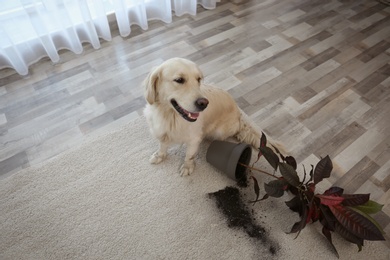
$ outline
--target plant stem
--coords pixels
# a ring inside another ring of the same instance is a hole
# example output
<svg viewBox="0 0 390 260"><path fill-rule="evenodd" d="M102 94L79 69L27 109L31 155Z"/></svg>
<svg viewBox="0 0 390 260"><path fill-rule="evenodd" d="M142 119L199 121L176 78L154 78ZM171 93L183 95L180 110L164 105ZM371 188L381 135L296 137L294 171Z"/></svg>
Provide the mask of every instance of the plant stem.
<svg viewBox="0 0 390 260"><path fill-rule="evenodd" d="M239 164L251 170L254 170L262 173L268 175L277 179L279 179L278 177L274 175L259 169L255 168L239 162Z"/></svg>

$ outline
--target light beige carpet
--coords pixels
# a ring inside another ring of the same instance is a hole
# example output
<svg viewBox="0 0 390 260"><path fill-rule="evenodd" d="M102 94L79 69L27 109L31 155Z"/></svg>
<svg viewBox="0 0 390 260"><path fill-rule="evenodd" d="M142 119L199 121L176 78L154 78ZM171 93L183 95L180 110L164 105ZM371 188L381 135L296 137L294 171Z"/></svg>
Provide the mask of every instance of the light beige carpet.
<svg viewBox="0 0 390 260"><path fill-rule="evenodd" d="M319 225L315 224L305 228L296 240L294 234L285 234L299 217L285 206L284 201L289 199L270 199L253 207L255 221L267 231L263 242L253 239L240 229L228 228L226 220L217 207L215 201L209 198L207 194L235 184L205 162L206 142L202 147L195 172L190 177L179 177L178 170L184 155L184 149L178 146L170 151L169 159L158 166L148 164L148 158L158 145L150 136L145 121L142 116L118 131L98 138L81 146L42 165L27 169L0 181L0 259L204 259L336 259L322 234ZM381 242L368 242L359 254L356 247L335 237L334 242L342 259L390 259L389 249ZM254 196L250 188L240 190L250 197ZM276 248L275 256L269 252L270 244Z"/></svg>

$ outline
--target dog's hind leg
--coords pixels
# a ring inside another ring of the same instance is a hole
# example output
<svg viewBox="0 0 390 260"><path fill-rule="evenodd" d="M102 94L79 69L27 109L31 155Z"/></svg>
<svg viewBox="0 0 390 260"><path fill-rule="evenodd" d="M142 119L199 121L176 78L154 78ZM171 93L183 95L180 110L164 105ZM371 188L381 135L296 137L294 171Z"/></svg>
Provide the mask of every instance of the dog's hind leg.
<svg viewBox="0 0 390 260"><path fill-rule="evenodd" d="M248 116L241 112L240 119L240 124L239 129L235 136L240 142L244 142L251 145L255 150L259 149L260 145L260 137L261 137L260 133L255 127L251 121Z"/></svg>
<svg viewBox="0 0 390 260"><path fill-rule="evenodd" d="M239 141L242 142L246 143L251 145L254 150L258 151L260 147L260 144L261 132L259 132L254 124L248 116L242 112L241 111L240 120L240 125L239 130L234 137ZM284 147L281 143L271 139L272 138L267 138L268 140L268 145L270 142L273 146L277 147L279 151L283 154L287 153L285 148Z"/></svg>

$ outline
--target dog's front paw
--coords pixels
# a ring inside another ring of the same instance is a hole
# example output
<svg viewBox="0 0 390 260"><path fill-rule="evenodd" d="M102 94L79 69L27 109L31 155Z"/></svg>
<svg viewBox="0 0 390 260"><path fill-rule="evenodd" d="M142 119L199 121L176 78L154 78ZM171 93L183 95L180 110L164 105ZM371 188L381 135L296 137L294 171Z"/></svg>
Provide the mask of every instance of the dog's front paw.
<svg viewBox="0 0 390 260"><path fill-rule="evenodd" d="M168 155L164 154L160 154L158 150L157 152L156 152L150 157L149 162L152 164L158 164L163 161L166 157Z"/></svg>
<svg viewBox="0 0 390 260"><path fill-rule="evenodd" d="M194 170L195 164L193 161L187 161L181 166L180 171L180 175L183 176L187 176L191 174Z"/></svg>

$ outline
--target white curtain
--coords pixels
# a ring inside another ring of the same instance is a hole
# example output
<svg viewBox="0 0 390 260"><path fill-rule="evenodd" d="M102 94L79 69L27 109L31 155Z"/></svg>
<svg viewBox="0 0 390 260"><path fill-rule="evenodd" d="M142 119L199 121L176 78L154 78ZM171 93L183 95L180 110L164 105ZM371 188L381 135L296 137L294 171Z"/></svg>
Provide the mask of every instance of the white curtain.
<svg viewBox="0 0 390 260"><path fill-rule="evenodd" d="M83 51L82 42L88 42L96 49L100 48L99 38L109 41L111 37L107 14L114 12L121 36L128 36L131 32L130 25L135 24L146 30L148 26L148 20L157 19L167 23L172 22L172 11L179 16L187 13L196 16L197 5L201 4L204 8L213 9L219 0L1 0L0 7L0 69L7 67L15 69L20 75L28 75L28 66L47 55L54 63L59 61L58 49L67 49L79 54Z"/></svg>

